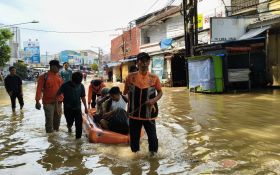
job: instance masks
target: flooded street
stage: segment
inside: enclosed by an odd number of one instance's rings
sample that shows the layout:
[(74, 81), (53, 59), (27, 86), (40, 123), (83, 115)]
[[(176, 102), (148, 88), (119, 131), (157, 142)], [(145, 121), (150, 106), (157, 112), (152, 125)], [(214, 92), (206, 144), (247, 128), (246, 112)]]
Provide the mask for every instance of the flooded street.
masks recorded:
[(131, 153), (129, 145), (116, 145), (94, 144), (88, 142), (84, 135), (81, 140), (76, 141), (74, 133), (68, 135), (65, 119), (63, 115), (60, 131), (52, 134), (45, 134), (43, 110), (36, 110), (34, 96), (36, 86), (32, 83), (24, 85), (24, 96), (25, 104), (24, 109), (21, 113), (17, 105), (17, 113), (12, 115), (9, 98), (2, 86), (0, 86), (0, 174), (81, 174), (189, 174), (280, 174), (280, 109), (280, 90), (271, 90), (263, 92), (215, 95), (210, 95), (189, 93), (185, 88), (164, 88), (164, 94), (160, 102), (160, 114), (157, 123), (157, 130), (159, 141), (159, 151), (156, 157), (149, 157), (148, 150), (147, 137), (142, 141), (140, 153), (136, 155)]

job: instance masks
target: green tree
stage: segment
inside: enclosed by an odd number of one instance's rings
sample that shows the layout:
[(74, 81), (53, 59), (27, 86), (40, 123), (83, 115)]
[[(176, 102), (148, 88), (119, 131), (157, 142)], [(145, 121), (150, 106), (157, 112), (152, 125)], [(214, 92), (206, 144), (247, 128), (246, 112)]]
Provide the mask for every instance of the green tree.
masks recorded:
[(28, 70), (26, 65), (22, 62), (18, 62), (14, 64), (15, 67), (17, 71), (17, 75), (21, 77), (22, 80), (23, 78), (23, 80), (27, 78), (28, 75), (27, 70)]
[(94, 62), (91, 66), (92, 70), (94, 71), (98, 71), (98, 65), (95, 63)]
[(7, 41), (13, 37), (13, 35), (11, 31), (7, 29), (0, 29), (0, 67), (5, 65), (6, 62), (8, 62), (11, 56), (10, 53), (11, 55), (11, 50), (9, 46), (7, 45)]

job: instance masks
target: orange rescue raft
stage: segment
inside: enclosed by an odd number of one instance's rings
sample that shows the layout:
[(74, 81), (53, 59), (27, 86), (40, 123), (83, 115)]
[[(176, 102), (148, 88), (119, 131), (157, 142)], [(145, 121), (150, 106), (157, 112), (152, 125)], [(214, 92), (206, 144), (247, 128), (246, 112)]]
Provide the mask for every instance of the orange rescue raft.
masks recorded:
[[(129, 133), (128, 135), (125, 135), (118, 133), (102, 129), (103, 128), (98, 127), (96, 123), (93, 121), (93, 117), (92, 117), (95, 111), (95, 109), (90, 109), (89, 111), (89, 115), (83, 115), (83, 129), (89, 139), (89, 142), (94, 143), (116, 144), (127, 143), (129, 143), (130, 139)], [(141, 132), (141, 138), (144, 134), (143, 128)]]

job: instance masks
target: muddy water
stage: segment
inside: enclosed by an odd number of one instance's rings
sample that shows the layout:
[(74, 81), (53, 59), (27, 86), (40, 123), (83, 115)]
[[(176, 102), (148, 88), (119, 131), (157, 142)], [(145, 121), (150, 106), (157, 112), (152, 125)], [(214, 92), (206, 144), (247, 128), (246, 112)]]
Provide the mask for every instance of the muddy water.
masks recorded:
[(67, 134), (66, 121), (63, 117), (60, 132), (49, 134), (45, 134), (43, 111), (34, 110), (34, 102), (35, 84), (24, 85), (25, 106), (23, 111), (17, 110), (16, 114), (11, 113), (9, 98), (2, 87), (0, 87), (0, 174), (100, 174), (204, 174), (280, 174), (280, 94), (279, 90), (241, 94), (208, 95), (188, 93), (185, 88), (164, 88), (164, 95), (160, 102), (160, 116), (157, 122), (157, 128), (159, 140), (159, 154), (155, 157), (149, 157), (148, 150), (147, 137), (142, 141), (140, 154), (132, 154), (128, 145), (116, 145), (90, 144), (85, 137), (76, 142), (74, 134)]

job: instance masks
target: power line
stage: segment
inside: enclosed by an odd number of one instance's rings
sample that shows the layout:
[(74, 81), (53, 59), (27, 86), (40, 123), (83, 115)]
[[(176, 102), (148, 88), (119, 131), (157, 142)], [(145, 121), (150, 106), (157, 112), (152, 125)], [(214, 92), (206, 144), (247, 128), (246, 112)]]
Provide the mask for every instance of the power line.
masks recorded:
[(40, 32), (55, 33), (59, 33), (64, 34), (62, 33), (69, 34), (80, 34), (95, 33), (100, 33), (114, 31), (117, 29), (100, 30), (88, 31), (64, 31), (48, 30), (38, 29), (26, 28), (20, 27), (20, 29), (34, 31)]
[(159, 0), (157, 0), (148, 8), (149, 9), (145, 11), (144, 15), (146, 15), (156, 4)]
[(165, 8), (173, 4), (175, 0), (170, 0), (164, 8)]

